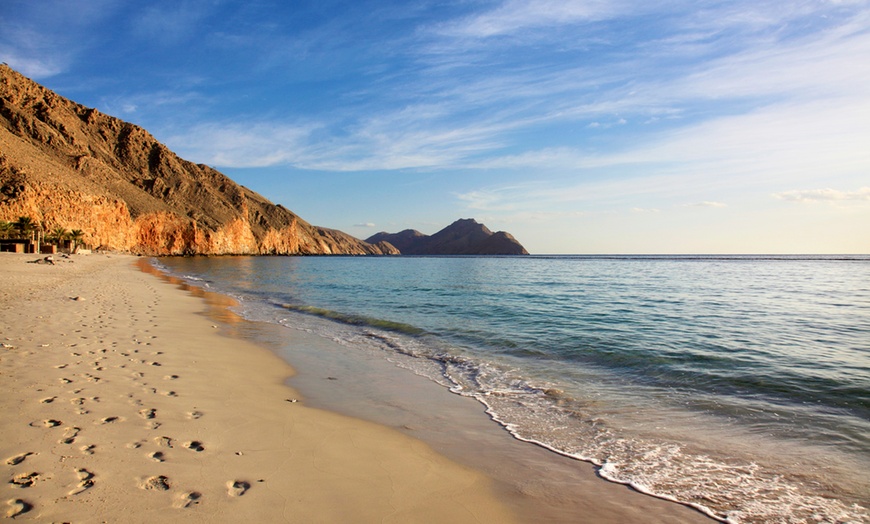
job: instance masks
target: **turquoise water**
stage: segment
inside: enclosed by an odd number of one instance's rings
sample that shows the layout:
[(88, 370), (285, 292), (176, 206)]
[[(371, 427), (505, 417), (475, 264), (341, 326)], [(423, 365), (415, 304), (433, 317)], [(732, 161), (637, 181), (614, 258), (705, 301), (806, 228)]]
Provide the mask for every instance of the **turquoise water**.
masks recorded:
[(655, 495), (695, 506), (713, 517), (734, 522), (866, 522), (870, 497), (870, 257), (321, 257), (313, 258), (235, 257), (231, 258), (167, 258), (158, 262), (171, 273), (240, 299), (240, 311), (249, 318), (314, 332), (356, 348), (376, 349), (393, 362), (485, 404), (491, 416), (519, 438), (598, 465), (603, 477)]

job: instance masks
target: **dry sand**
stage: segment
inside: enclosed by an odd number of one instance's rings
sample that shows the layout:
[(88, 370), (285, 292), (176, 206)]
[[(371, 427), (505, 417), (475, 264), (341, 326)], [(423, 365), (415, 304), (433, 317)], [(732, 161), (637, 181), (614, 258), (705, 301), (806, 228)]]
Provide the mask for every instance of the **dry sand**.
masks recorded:
[(436, 454), (425, 444), (389, 428), (305, 406), (283, 382), (292, 370), (266, 349), (218, 334), (214, 321), (204, 316), (205, 302), (136, 269), (133, 256), (79, 255), (51, 266), (25, 263), (37, 256), (2, 253), (0, 257), (0, 424), (1, 516), (23, 521), (56, 522), (283, 522), (513, 522), (515, 517), (494, 495), (489, 478)]

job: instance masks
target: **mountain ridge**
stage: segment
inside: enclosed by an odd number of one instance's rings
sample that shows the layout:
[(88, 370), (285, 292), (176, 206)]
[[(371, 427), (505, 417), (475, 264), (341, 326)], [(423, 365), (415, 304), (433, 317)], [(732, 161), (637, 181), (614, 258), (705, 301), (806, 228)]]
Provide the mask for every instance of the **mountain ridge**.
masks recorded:
[(387, 242), (395, 247), (404, 255), (529, 255), (528, 251), (509, 233), (501, 231), (494, 233), (485, 226), (473, 219), (459, 219), (431, 236), (412, 229), (407, 229), (396, 233), (380, 232), (366, 239), (367, 242)]
[(59, 227), (82, 230), (84, 243), (109, 250), (149, 255), (228, 254), (344, 254), (365, 255), (398, 254), (398, 250), (386, 243), (370, 244), (337, 230), (311, 225), (289, 210), (240, 185), (213, 168), (182, 159), (140, 127), (66, 99), (4, 65), (0, 66), (0, 220), (12, 221), (27, 215), (47, 231)]

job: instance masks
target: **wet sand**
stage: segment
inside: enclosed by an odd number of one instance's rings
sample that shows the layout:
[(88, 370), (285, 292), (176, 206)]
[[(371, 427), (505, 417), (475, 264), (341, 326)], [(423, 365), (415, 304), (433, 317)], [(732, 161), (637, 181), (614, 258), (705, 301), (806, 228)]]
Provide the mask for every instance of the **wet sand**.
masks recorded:
[[(341, 345), (332, 340), (294, 328), (269, 323), (245, 321), (227, 309), (236, 303), (227, 296), (181, 285), (213, 306), (207, 311), (227, 335), (267, 347), (291, 364), (297, 372), (288, 383), (301, 394), (305, 405), (375, 422), (421, 440), (446, 457), (483, 473), (491, 478), (498, 497), (524, 522), (549, 523), (709, 523), (714, 521), (694, 509), (639, 493), (626, 486), (610, 483), (597, 476), (591, 464), (559, 455), (542, 447), (515, 439), (503, 428), (491, 420), (477, 401), (450, 393), (447, 389), (388, 361), (394, 356)], [(160, 276), (152, 266), (146, 265), (145, 269)]]
[(307, 406), (284, 382), (293, 372), (274, 352), (243, 339), (224, 336), (227, 324), (202, 314), (210, 307), (205, 301), (137, 268), (134, 256), (78, 255), (51, 265), (27, 264), (37, 256), (2, 253), (0, 261), (0, 467), (4, 481), (0, 489), (0, 515), (22, 521), (57, 522), (290, 522), (515, 522), (520, 520), (490, 477), (439, 454), (422, 441), (385, 426)]

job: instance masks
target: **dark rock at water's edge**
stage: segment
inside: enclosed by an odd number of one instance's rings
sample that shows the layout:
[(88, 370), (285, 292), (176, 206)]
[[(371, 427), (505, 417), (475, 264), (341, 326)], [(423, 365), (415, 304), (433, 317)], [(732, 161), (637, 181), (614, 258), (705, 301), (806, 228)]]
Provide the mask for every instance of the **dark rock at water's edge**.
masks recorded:
[(528, 251), (508, 232), (492, 232), (484, 225), (477, 222), (473, 219), (460, 219), (438, 232), (430, 236), (411, 229), (392, 234), (382, 231), (365, 240), (370, 243), (387, 242), (398, 249), (403, 255), (529, 255)]
[(285, 208), (236, 183), (211, 167), (182, 160), (145, 130), (62, 97), (2, 64), (0, 68), (0, 221), (12, 222), (27, 216), (44, 231), (79, 230), (80, 242), (90, 247), (148, 255), (223, 254), (341, 254), (346, 255), (399, 254), (391, 244), (369, 244), (340, 231), (313, 226)]

